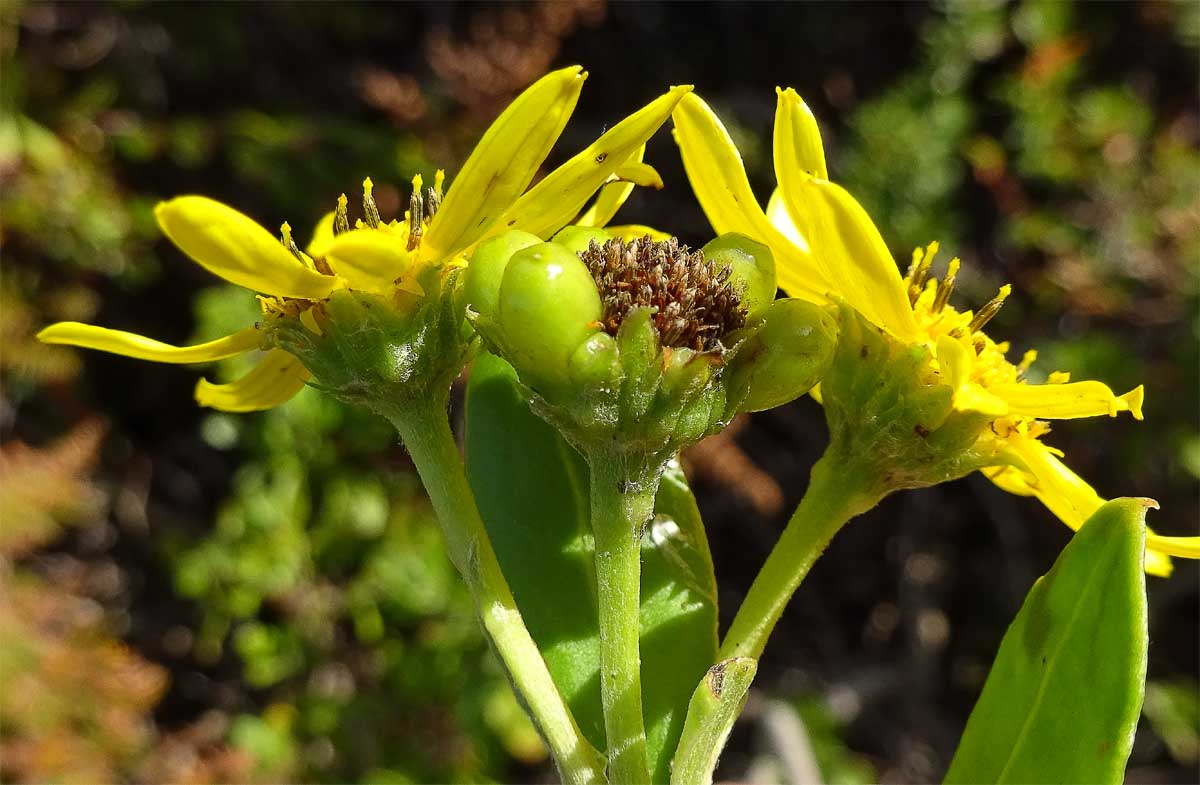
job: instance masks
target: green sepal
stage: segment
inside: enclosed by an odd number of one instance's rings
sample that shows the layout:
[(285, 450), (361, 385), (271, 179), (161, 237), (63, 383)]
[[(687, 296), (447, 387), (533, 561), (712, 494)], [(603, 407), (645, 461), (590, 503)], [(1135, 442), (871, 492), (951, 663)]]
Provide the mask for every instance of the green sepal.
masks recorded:
[(377, 412), (392, 411), (396, 402), (434, 395), (444, 397), (453, 379), (461, 372), (474, 347), (473, 337), (464, 338), (462, 311), (458, 307), (457, 289), (461, 280), (461, 271), (430, 268), (417, 278), (424, 295), (398, 291), (391, 298), (347, 289), (335, 290), (328, 298), (313, 305), (309, 314), (319, 333), (297, 316), (273, 317), (262, 325), (281, 348), (296, 356), (313, 375), (311, 384), (338, 399)]
[(1148, 643), (1145, 575), (1143, 565), (1145, 546), (1145, 510), (1154, 503), (1143, 499), (1119, 499), (1106, 503), (1083, 525), (1046, 575), (1036, 582), (1003, 639), (981, 695), (971, 715), (946, 778), (945, 783), (1121, 783), (1143, 702)]

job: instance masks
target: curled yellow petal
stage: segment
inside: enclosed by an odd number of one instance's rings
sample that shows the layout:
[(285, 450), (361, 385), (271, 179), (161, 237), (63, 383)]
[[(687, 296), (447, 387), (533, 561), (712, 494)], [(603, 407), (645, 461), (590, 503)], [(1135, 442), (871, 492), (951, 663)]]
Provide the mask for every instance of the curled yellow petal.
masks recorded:
[[(1014, 456), (1023, 464), (1022, 468), (1008, 467), (998, 470), (985, 470), (984, 474), (1002, 489), (1022, 495), (1035, 495), (1048, 509), (1073, 530), (1078, 530), (1105, 501), (1093, 488), (1060, 460), (1051, 448), (1032, 438), (1016, 436), (1009, 438), (1008, 444)], [(1148, 574), (1163, 577), (1170, 575), (1173, 569), (1169, 547), (1159, 548), (1152, 544), (1163, 539), (1147, 529), (1147, 550), (1145, 556), (1145, 569)], [(1184, 540), (1192, 538), (1165, 538)]]
[(577, 102), (586, 75), (578, 65), (547, 74), (527, 89), (510, 104), (484, 135), (453, 182), (425, 235), (421, 248), (422, 258), (441, 259), (452, 257), (481, 238), (524, 192), (561, 133)]
[(389, 292), (395, 280), (411, 270), (416, 254), (407, 250), (404, 235), (363, 227), (338, 234), (312, 246), (313, 255), (324, 257), (335, 273), (344, 278), (351, 288), (377, 292)]
[(228, 206), (203, 196), (182, 196), (159, 204), (155, 209), (155, 215), (162, 230), (172, 242), (197, 263), (228, 281), (264, 294), (305, 299), (322, 299), (336, 286), (336, 280), (308, 268), (283, 247), (276, 237), (250, 218)]
[(586, 148), (549, 174), (517, 201), (495, 228), (497, 232), (516, 228), (546, 238), (576, 217), (587, 202), (614, 174), (639, 184), (650, 184), (661, 188), (661, 179), (653, 169), (633, 157), (671, 115), (679, 101), (693, 89), (689, 85), (674, 87), (638, 111), (620, 121)]
[(661, 190), (664, 186), (661, 176), (653, 166), (642, 162), (628, 161), (614, 172), (614, 176), (620, 181), (654, 189)]
[(777, 88), (777, 108), (774, 133), (774, 152), (776, 169), (783, 166), (807, 172), (814, 177), (828, 180), (828, 176), (823, 145), (815, 117), (807, 105), (792, 88), (783, 89)]
[[(579, 226), (602, 228), (608, 224), (633, 191), (635, 185), (633, 181), (626, 179), (610, 182), (602, 187), (592, 205), (576, 219), (575, 224)], [(638, 148), (624, 166), (643, 161), (645, 150), (645, 143)]]
[(247, 412), (268, 409), (286, 402), (302, 389), (310, 374), (294, 356), (280, 349), (273, 349), (247, 374), (228, 384), (214, 384), (204, 379), (199, 380), (195, 389), (195, 398), (200, 405), (232, 412)]
[(334, 238), (334, 225), (336, 214), (334, 211), (330, 211), (320, 218), (314, 228), (312, 236), (309, 243), (306, 248), (306, 253), (311, 256), (314, 255), (313, 251), (314, 247), (320, 247)]
[(865, 317), (903, 341), (910, 339), (917, 333), (917, 326), (900, 272), (877, 228), (862, 206), (844, 188), (825, 180), (816, 179), (801, 169), (776, 166), (780, 189), (788, 212), (834, 290)]
[(206, 362), (230, 357), (258, 348), (262, 334), (252, 326), (213, 341), (191, 346), (174, 346), (134, 333), (74, 322), (61, 322), (46, 327), (36, 337), (43, 343), (68, 345), (107, 352), (148, 361), (179, 364)]
[(1068, 419), (1108, 415), (1114, 416), (1123, 411), (1128, 411), (1138, 420), (1143, 419), (1142, 408), (1144, 397), (1144, 387), (1140, 385), (1132, 391), (1120, 396), (1115, 395), (1110, 388), (1097, 380), (1062, 384), (1016, 384), (996, 385), (989, 388), (992, 393), (1007, 402), (1012, 414), (1047, 419)]
[(953, 391), (953, 407), (959, 411), (973, 411), (996, 417), (1010, 413), (1005, 401), (992, 394), (989, 390), (970, 380), (970, 372), (973, 361), (973, 352), (958, 341), (948, 335), (943, 335), (938, 338), (936, 345), (937, 356), (945, 383), (949, 385)]
[(723, 124), (707, 104), (695, 94), (684, 96), (673, 113), (674, 133), (690, 184), (705, 214), (716, 233), (739, 232), (768, 245), (774, 253), (779, 286), (793, 296), (811, 298), (832, 290), (801, 238), (785, 236), (765, 215), (751, 189), (740, 154)]

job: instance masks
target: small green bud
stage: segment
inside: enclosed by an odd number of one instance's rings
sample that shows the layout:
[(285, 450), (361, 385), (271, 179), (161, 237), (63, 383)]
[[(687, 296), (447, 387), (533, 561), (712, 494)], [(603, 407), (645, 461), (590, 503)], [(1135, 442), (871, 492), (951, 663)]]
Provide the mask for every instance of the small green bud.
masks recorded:
[(730, 400), (737, 403), (737, 412), (761, 411), (782, 405), (806, 393), (823, 378), (832, 361), (837, 344), (838, 330), (837, 320), (827, 309), (799, 299), (783, 299), (774, 302), (762, 311), (760, 323), (749, 327), (753, 332), (739, 348), (730, 368)]
[(722, 266), (730, 266), (733, 280), (739, 282), (744, 288), (741, 301), (750, 316), (769, 305), (775, 298), (777, 287), (774, 257), (768, 247), (744, 235), (736, 233), (726, 233), (712, 240), (701, 249), (704, 258)]
[(517, 252), (542, 242), (536, 235), (518, 230), (511, 230), (480, 244), (470, 260), (465, 273), (462, 293), (464, 306), (470, 307), (475, 312), (494, 319), (498, 312), (499, 291), (504, 272), (511, 257)]
[(578, 254), (587, 250), (591, 242), (595, 242), (599, 246), (612, 239), (612, 235), (603, 229), (568, 225), (555, 234), (551, 241), (565, 247), (572, 252)]
[(600, 297), (595, 283), (585, 264), (574, 253), (555, 243), (541, 243), (513, 254), (504, 273), (499, 294), (499, 324), (506, 349), (506, 357), (523, 377), (533, 382), (533, 386), (544, 383), (554, 386), (566, 383), (568, 363), (578, 347), (599, 329), (602, 312)]

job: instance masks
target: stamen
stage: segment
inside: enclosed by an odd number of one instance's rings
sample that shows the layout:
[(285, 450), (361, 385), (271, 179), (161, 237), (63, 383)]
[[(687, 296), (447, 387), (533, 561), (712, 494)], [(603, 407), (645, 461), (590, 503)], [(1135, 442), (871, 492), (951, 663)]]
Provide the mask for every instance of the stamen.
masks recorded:
[(363, 207), (365, 215), (365, 222), (369, 227), (374, 229), (379, 227), (381, 223), (381, 218), (375, 201), (373, 197), (373, 183), (370, 177), (366, 177), (363, 183)]
[(440, 207), (442, 197), (440, 191), (430, 186), (426, 191), (426, 214), (425, 218), (426, 222), (431, 222)]
[(424, 204), (421, 191), (423, 181), (420, 174), (416, 174), (412, 179), (412, 192), (410, 198), (410, 203), (408, 219), (408, 230), (407, 251), (413, 251), (419, 246), (423, 232), (423, 210)]
[(350, 230), (348, 215), (348, 199), (344, 193), (338, 197), (333, 228), (333, 232), (335, 236)]
[(717, 265), (673, 238), (655, 243), (648, 237), (626, 243), (618, 238), (599, 245), (593, 242), (580, 255), (597, 283), (603, 305), (603, 328), (614, 336), (628, 311), (636, 307), (655, 308), (652, 318), (663, 346), (709, 351), (719, 349), (721, 337), (745, 324), (746, 309), (742, 304), (740, 287), (730, 280), (731, 268)]
[(969, 324), (968, 328), (971, 333), (978, 331), (988, 323), (999, 311), (1005, 301), (1011, 293), (1012, 285), (1006, 284), (1000, 288), (998, 295), (980, 309), (974, 316)]
[(293, 238), (292, 231), (289, 223), (285, 221), (281, 226), (281, 243), (297, 259), (307, 266), (309, 265), (309, 261), (305, 255), (301, 253)]
[(1035, 361), (1036, 361), (1038, 354), (1036, 350), (1032, 349), (1026, 351), (1017, 367), (1018, 376), (1024, 376)]
[(937, 241), (932, 240), (918, 259), (918, 254), (922, 249), (914, 249), (913, 262), (908, 273), (909, 285), (908, 293), (911, 304), (915, 305), (920, 295), (934, 260), (940, 247)]
[(946, 275), (938, 286), (937, 294), (932, 307), (932, 313), (939, 313), (947, 304), (953, 291), (955, 280), (961, 264), (960, 260), (956, 257), (950, 261)]
[(434, 184), (433, 189), (436, 195), (439, 205), (443, 198), (443, 186), (445, 175), (445, 171), (442, 169), (438, 169), (435, 173)]

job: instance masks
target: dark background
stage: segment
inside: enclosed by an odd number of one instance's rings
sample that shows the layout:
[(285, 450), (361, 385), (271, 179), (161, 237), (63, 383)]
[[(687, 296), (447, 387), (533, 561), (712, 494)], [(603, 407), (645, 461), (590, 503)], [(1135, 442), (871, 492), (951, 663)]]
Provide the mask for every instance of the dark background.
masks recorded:
[[(6, 781), (542, 781), (551, 773), (481, 639), (407, 460), (384, 424), (307, 392), (277, 411), (237, 417), (198, 409), (190, 398), (197, 371), (36, 345), (31, 336), (48, 321), (77, 318), (173, 341), (212, 337), (254, 319), (254, 298), (211, 277), (159, 238), (150, 210), (158, 199), (196, 191), (230, 203), (270, 227), (288, 219), (299, 234), (371, 174), (384, 215), (398, 211), (412, 172), (455, 171), (489, 121), (528, 83), (551, 68), (580, 62), (591, 74), (551, 166), (672, 84), (692, 83), (729, 125), (763, 201), (772, 187), (770, 136), (776, 85), (796, 87), (819, 117), (833, 177), (864, 201), (899, 259), (933, 239), (964, 261), (956, 303), (977, 307), (1008, 281), (1016, 290), (988, 332), (1042, 353), (1035, 372), (1063, 370), (1125, 390), (1146, 383), (1146, 418), (1061, 422), (1048, 440), (1103, 494), (1158, 498), (1151, 522), (1163, 534), (1195, 534), (1200, 467), (1197, 282), (1200, 269), (1200, 112), (1197, 105), (1200, 6), (1191, 3), (621, 4), (581, 1), (537, 4), (29, 3), (3, 6), (0, 139), (2, 444), (0, 660), (4, 665), (0, 771)], [(720, 776), (783, 782), (802, 727), (826, 782), (940, 780), (1007, 624), (1071, 534), (1035, 501), (1008, 496), (978, 476), (925, 491), (899, 494), (841, 532), (790, 605), (767, 650), (745, 720), (735, 730)], [(726, 624), (802, 492), (827, 436), (819, 406), (805, 400), (746, 419), (686, 456), (712, 542)], [(1196, 782), (1200, 745), (1197, 565), (1179, 561), (1171, 580), (1151, 579), (1151, 686), (1127, 776), (1131, 782)], [(696, 246), (710, 236), (665, 130), (647, 152), (668, 187), (635, 194), (619, 217), (669, 230)]]

